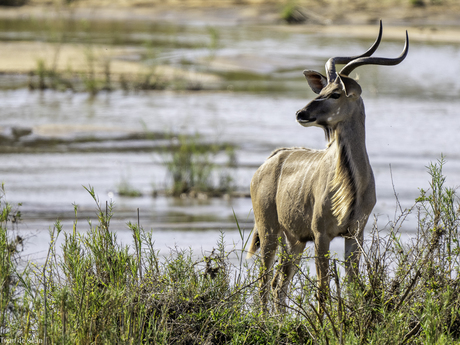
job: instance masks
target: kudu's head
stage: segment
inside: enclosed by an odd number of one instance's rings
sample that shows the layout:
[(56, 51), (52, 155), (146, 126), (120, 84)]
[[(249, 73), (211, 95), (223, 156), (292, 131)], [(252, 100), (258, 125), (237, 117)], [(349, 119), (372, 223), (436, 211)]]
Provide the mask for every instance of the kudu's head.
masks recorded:
[[(330, 58), (325, 65), (327, 77), (316, 71), (306, 70), (303, 72), (311, 88), (318, 96), (303, 108), (296, 112), (297, 121), (304, 127), (317, 126), (324, 129), (328, 138), (335, 127), (340, 123), (352, 118), (354, 114), (362, 114), (364, 117), (364, 110), (361, 97), (361, 87), (356, 81), (348, 76), (354, 69), (362, 65), (374, 64), (375, 65), (396, 65), (404, 60), (408, 52), (409, 44), (407, 30), (406, 33), (406, 41), (404, 49), (400, 56), (394, 59), (375, 57), (371, 57), (378, 47), (382, 36), (382, 23), (380, 20), (380, 29), (378, 37), (372, 46), (362, 55), (351, 57), (338, 57)], [(338, 74), (336, 71), (335, 64), (345, 64)]]

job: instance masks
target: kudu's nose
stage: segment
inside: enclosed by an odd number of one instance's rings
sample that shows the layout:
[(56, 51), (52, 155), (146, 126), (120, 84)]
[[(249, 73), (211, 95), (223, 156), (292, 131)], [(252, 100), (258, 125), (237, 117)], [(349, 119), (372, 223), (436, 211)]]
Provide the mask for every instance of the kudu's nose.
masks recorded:
[(296, 117), (297, 121), (308, 121), (309, 119), (309, 114), (306, 110), (305, 108), (301, 109), (296, 112)]

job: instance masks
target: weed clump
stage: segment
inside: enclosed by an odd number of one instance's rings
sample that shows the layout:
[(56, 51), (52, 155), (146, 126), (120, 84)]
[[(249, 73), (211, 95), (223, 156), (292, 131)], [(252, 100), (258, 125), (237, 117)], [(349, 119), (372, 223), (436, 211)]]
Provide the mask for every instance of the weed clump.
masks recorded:
[(126, 178), (123, 178), (121, 182), (118, 184), (117, 189), (118, 195), (128, 197), (133, 197), (131, 198), (137, 197), (141, 197), (143, 193), (139, 190), (133, 187)]
[[(222, 195), (230, 192), (234, 189), (233, 184), (233, 180), (228, 170), (236, 166), (236, 159), (234, 147), (226, 144), (222, 145), (201, 143), (198, 133), (193, 136), (181, 135), (171, 138), (170, 145), (172, 152), (165, 156), (164, 164), (172, 181), (172, 186), (170, 190), (171, 195), (178, 196), (185, 195), (196, 196), (200, 193), (206, 195)], [(219, 167), (213, 161), (221, 151), (225, 152), (226, 158), (226, 162)]]

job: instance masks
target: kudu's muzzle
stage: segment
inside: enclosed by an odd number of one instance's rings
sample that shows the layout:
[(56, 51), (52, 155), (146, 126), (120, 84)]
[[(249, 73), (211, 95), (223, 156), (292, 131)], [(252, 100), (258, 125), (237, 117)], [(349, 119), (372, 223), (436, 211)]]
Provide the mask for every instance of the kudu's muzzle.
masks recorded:
[(303, 108), (297, 111), (296, 114), (296, 120), (301, 124), (306, 124), (311, 123), (316, 121), (319, 109), (323, 109), (318, 106), (323, 105), (321, 101), (324, 99), (315, 99), (308, 104)]

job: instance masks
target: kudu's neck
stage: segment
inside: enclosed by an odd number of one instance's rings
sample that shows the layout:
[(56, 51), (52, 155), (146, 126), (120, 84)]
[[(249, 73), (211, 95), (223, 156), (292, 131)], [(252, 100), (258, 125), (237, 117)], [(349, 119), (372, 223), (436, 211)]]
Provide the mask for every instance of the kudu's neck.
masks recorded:
[(333, 134), (334, 134), (337, 147), (339, 149), (338, 153), (341, 155), (346, 154), (350, 162), (350, 164), (355, 166), (356, 170), (363, 170), (367, 167), (368, 159), (365, 138), (365, 115), (363, 109), (362, 113), (354, 119), (350, 121), (345, 121), (337, 126)]
[(359, 196), (367, 187), (372, 175), (365, 144), (365, 116), (364, 107), (361, 100), (360, 106), (344, 121), (337, 124), (334, 128), (330, 128), (326, 135), (330, 137), (328, 146), (328, 150), (333, 150), (335, 159), (334, 166), (334, 176), (330, 185), (334, 195), (332, 199), (333, 203), (333, 211), (339, 220), (339, 224), (343, 222), (350, 217)]
[(325, 129), (327, 137), (329, 141), (328, 146), (335, 146), (339, 155), (346, 154), (351, 164), (355, 164), (359, 166), (357, 170), (361, 170), (367, 166), (360, 163), (368, 163), (368, 159), (365, 140), (365, 112), (364, 105), (361, 98), (360, 98), (356, 105), (351, 111), (345, 120), (339, 123), (334, 127)]

